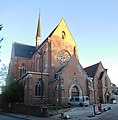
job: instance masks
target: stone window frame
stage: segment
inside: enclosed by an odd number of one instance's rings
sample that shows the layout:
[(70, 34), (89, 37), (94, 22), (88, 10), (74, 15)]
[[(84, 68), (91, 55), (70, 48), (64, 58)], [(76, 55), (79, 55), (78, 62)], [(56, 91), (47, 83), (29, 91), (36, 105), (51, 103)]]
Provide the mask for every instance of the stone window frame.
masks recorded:
[(65, 31), (62, 31), (62, 38), (63, 40), (66, 39), (66, 35)]
[(35, 88), (35, 96), (39, 96), (39, 97), (43, 96), (44, 86), (44, 84), (42, 80), (41, 79), (40, 77), (39, 79), (36, 83)]
[(27, 69), (25, 62), (24, 64), (23, 62), (20, 66), (20, 77), (24, 75), (26, 73)]
[(108, 78), (106, 76), (104, 80), (105, 87), (108, 87)]

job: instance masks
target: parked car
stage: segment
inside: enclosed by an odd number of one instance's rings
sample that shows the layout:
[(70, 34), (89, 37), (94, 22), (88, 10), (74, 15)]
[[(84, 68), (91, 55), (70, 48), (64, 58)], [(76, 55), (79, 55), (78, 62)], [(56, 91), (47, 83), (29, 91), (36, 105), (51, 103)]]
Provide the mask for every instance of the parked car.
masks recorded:
[(89, 97), (87, 96), (76, 96), (72, 97), (68, 102), (68, 105), (75, 106), (88, 106), (90, 104), (89, 99)]

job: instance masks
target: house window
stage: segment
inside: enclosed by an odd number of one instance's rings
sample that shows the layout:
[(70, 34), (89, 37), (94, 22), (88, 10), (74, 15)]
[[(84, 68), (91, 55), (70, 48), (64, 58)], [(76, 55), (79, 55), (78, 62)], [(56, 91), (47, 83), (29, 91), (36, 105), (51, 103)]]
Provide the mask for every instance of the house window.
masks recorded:
[(43, 96), (44, 83), (43, 82), (41, 79), (39, 79), (35, 86), (35, 96)]
[(26, 72), (26, 65), (23, 63), (20, 67), (20, 77), (23, 76)]

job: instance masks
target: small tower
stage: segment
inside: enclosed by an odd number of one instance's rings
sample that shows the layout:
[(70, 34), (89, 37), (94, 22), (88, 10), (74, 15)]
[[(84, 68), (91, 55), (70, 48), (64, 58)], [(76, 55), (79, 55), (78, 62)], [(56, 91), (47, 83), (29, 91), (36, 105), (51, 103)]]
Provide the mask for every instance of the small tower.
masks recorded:
[(40, 46), (41, 42), (42, 43), (41, 30), (40, 19), (40, 15), (39, 13), (38, 23), (36, 36), (36, 46)]

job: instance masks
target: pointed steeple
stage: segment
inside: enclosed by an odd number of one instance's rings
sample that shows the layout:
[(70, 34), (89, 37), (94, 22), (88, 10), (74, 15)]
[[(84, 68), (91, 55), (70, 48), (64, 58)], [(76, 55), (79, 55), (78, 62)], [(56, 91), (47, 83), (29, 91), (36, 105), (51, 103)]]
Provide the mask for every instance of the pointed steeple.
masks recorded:
[(39, 14), (38, 23), (36, 36), (36, 46), (38, 46), (42, 43), (41, 30), (40, 17), (40, 12)]

